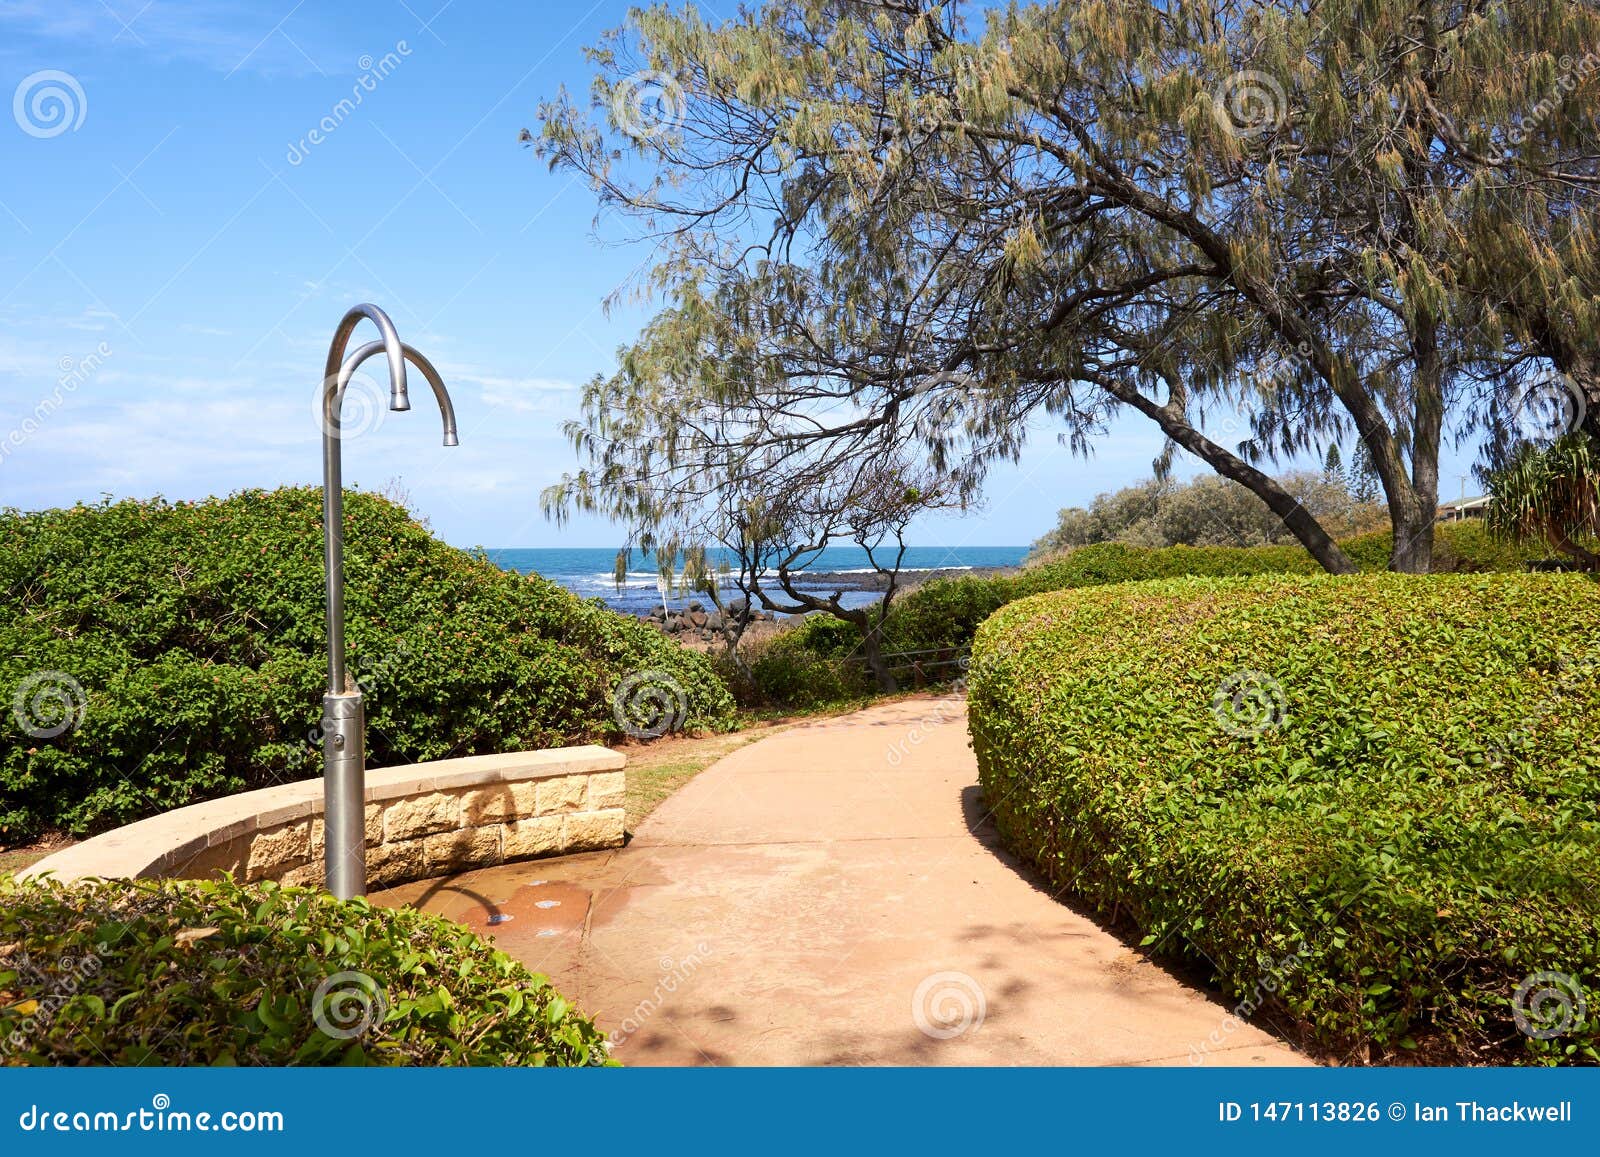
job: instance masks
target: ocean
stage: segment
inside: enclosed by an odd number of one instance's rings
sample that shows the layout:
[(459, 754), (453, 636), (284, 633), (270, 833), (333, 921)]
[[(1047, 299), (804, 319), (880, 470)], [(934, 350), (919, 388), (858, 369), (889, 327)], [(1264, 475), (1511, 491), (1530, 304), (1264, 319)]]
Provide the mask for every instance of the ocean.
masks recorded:
[[(537, 573), (584, 597), (600, 597), (614, 609), (631, 614), (645, 613), (662, 604), (652, 557), (635, 551), (624, 583), (619, 589), (614, 576), (616, 550), (607, 548), (502, 548), (487, 550), (489, 558), (504, 569), (522, 573)], [(1019, 566), (1028, 550), (1025, 546), (966, 546), (958, 547), (908, 547), (901, 571), (912, 579), (931, 570), (967, 570)], [(809, 570), (819, 575), (839, 575), (838, 580), (801, 584), (803, 588), (825, 596), (845, 581), (845, 576), (872, 572), (864, 550), (856, 546), (827, 548)], [(845, 605), (856, 606), (873, 603), (882, 595), (874, 590), (847, 590)], [(667, 605), (678, 610), (698, 597), (690, 592), (668, 594)]]

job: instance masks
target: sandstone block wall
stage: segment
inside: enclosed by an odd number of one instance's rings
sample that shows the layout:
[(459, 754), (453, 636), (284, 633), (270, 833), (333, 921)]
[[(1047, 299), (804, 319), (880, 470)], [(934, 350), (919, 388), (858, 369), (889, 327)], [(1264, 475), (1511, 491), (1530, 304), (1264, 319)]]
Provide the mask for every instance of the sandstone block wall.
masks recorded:
[[(369, 886), (375, 888), (517, 860), (621, 846), (624, 838), (625, 756), (603, 748), (590, 746), (422, 763), (401, 768), (371, 769), (367, 775), (365, 834)], [(88, 876), (205, 878), (226, 870), (245, 881), (277, 880), (286, 884), (321, 885), (324, 880), (324, 833), (321, 779), (240, 794), (181, 809), (112, 831), (40, 861), (24, 874), (52, 873), (66, 879)]]

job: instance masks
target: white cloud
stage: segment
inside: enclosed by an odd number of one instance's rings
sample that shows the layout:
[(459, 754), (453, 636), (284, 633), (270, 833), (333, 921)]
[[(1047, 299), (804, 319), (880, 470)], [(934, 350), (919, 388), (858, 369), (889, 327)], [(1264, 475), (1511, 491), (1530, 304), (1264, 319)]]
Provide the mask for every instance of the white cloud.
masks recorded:
[[(570, 382), (544, 378), (516, 378), (458, 372), (453, 379), (465, 385), (478, 387), (480, 401), (485, 408), (523, 413), (549, 413), (559, 410), (567, 414), (574, 409), (578, 393), (577, 387)], [(441, 369), (448, 387), (452, 381), (452, 375)]]
[(288, 5), (263, 5), (201, 0), (85, 0), (71, 4), (58, 0), (6, 0), (0, 7), (0, 25), (12, 56), (22, 51), (18, 41), (24, 37), (73, 45), (90, 44), (145, 52), (161, 60), (188, 60), (216, 70), (298, 75), (353, 67), (329, 48), (310, 5), (288, 14)]

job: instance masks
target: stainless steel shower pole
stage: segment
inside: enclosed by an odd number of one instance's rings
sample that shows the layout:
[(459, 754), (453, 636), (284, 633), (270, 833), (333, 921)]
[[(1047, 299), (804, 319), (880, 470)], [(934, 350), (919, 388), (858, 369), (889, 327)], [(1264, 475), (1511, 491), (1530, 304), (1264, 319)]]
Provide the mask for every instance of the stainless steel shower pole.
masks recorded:
[[(408, 359), (424, 374), (440, 405), (446, 447), (458, 444), (452, 401), (436, 369), (420, 353), (401, 342), (389, 317), (374, 305), (354, 306), (343, 318), (330, 345), (322, 391), (326, 613), (328, 656), (328, 687), (323, 700), (325, 865), (327, 888), (340, 900), (366, 894), (364, 779), (365, 723), (361, 689), (347, 673), (344, 629), (343, 547), (344, 543), (340, 417), (345, 390), (357, 368), (370, 357), (384, 352), (390, 368), (391, 410), (409, 410), (405, 363)], [(382, 339), (363, 346), (347, 359), (344, 353), (354, 330), (363, 317), (374, 322)]]

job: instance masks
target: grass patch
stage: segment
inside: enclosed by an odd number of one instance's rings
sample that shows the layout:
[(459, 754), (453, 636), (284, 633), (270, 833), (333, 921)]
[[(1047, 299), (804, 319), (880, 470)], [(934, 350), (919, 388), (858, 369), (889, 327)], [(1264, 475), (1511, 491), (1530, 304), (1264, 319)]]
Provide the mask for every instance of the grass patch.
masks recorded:
[[(0, 850), (0, 875), (19, 872), (60, 849), (60, 847), (27, 847), (23, 848)], [(70, 846), (63, 843), (61, 847)]]
[(626, 774), (626, 828), (631, 833), (658, 806), (685, 784), (725, 755), (784, 729), (788, 725), (778, 722), (756, 723), (734, 734), (665, 737), (647, 745), (623, 749), (628, 759)]

